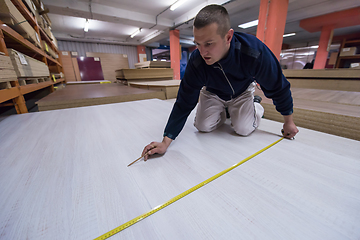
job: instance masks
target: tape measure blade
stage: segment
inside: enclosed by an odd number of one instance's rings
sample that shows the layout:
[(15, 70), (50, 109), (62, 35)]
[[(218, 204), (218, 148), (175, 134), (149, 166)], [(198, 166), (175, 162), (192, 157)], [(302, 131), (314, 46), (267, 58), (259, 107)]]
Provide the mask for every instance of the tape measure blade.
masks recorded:
[(96, 240), (101, 240), (106, 239), (125, 229), (146, 218), (160, 210), (164, 208), (186, 196), (223, 175), (228, 172), (239, 166), (247, 161), (251, 159), (270, 148), (285, 138), (280, 138), (280, 139), (271, 144), (255, 153), (230, 167), (222, 171), (200, 183), (180, 194), (172, 198), (166, 202), (135, 218), (106, 233), (97, 238), (93, 239)]

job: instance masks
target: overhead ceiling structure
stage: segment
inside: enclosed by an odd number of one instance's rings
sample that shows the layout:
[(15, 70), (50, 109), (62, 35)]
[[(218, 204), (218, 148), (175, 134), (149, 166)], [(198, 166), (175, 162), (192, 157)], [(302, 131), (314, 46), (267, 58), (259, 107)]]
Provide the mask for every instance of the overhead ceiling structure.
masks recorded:
[[(143, 45), (156, 47), (160, 44), (169, 46), (169, 29), (180, 29), (180, 42), (183, 47), (193, 46), (193, 37), (192, 28), (193, 20), (198, 11), (206, 5), (214, 3), (223, 5), (229, 11), (232, 27), (236, 31), (244, 32), (256, 35), (256, 26), (245, 29), (239, 28), (238, 25), (258, 19), (260, 0), (178, 0), (185, 2), (173, 11), (170, 8), (177, 0), (83, 0), (42, 0), (49, 11), (49, 16), (52, 21), (52, 30), (57, 40), (66, 40), (87, 42), (110, 43), (128, 45)], [(284, 34), (296, 33), (296, 35), (284, 38), (283, 43), (287, 44), (292, 47), (303, 47), (317, 44), (320, 36), (320, 32), (309, 32), (299, 26), (301, 20), (353, 8), (360, 6), (360, 2), (356, 0), (289, 0), (288, 12)], [(334, 30), (334, 36), (354, 34), (360, 32), (360, 25), (338, 28)], [(84, 32), (85, 23), (88, 18), (88, 32)]]

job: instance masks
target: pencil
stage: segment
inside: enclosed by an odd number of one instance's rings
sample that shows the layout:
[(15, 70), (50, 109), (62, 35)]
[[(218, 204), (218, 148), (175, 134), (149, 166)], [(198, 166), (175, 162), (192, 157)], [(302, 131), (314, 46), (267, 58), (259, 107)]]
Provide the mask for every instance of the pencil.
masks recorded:
[(127, 167), (131, 166), (133, 164), (139, 160), (147, 155), (148, 155), (148, 153), (151, 149), (149, 151), (145, 153), (145, 154), (134, 161), (130, 163)]

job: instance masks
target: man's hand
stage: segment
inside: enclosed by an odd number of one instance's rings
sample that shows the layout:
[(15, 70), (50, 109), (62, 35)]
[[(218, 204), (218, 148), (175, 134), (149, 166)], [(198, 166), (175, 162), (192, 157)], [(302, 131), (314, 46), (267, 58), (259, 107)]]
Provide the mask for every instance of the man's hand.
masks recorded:
[(160, 154), (164, 154), (171, 143), (172, 141), (173, 140), (165, 136), (162, 142), (152, 142), (144, 148), (144, 149), (141, 156), (143, 156), (145, 153), (144, 160), (145, 162), (147, 160), (149, 155), (152, 155), (156, 153)]
[(286, 138), (292, 139), (299, 131), (296, 126), (294, 122), (293, 123), (293, 119), (292, 115), (284, 115), (283, 118), (284, 116), (283, 132), (283, 136)]

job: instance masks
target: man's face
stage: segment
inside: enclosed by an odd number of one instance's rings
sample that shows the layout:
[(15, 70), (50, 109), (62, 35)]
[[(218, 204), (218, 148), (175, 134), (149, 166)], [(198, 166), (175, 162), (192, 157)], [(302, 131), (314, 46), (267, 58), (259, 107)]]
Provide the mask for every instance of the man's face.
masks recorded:
[(213, 23), (211, 24), (199, 29), (194, 27), (193, 29), (194, 37), (194, 41), (198, 48), (203, 59), (205, 60), (206, 64), (211, 65), (220, 60), (227, 55), (230, 45), (231, 39), (233, 35), (233, 29), (230, 29), (228, 33), (223, 37), (217, 33), (218, 25), (219, 24)]

